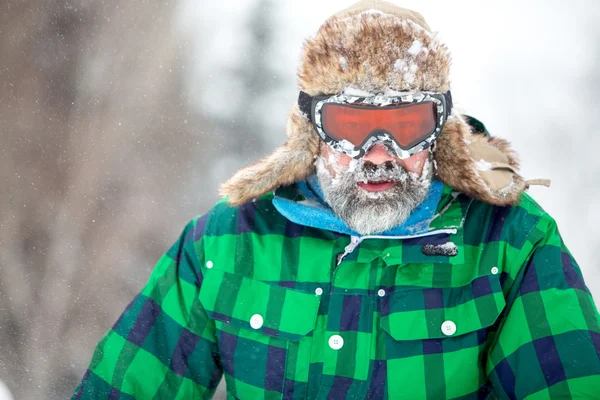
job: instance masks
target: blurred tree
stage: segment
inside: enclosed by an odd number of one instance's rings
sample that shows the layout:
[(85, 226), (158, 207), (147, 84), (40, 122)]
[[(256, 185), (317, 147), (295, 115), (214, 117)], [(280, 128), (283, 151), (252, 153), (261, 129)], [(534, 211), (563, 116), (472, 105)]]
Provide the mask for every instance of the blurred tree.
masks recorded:
[(173, 3), (157, 3), (146, 0), (97, 2), (60, 0), (33, 2), (6, 0), (0, 4), (0, 152), (0, 349), (0, 375), (19, 399), (68, 398), (89, 362), (94, 345), (146, 281), (151, 268), (187, 221), (215, 200), (189, 184), (193, 173), (210, 169), (213, 144), (210, 137), (198, 133), (207, 118), (192, 110), (184, 91), (183, 72), (187, 64), (187, 43), (172, 26)]
[[(88, 365), (94, 346), (146, 281), (153, 266), (189, 219), (208, 210), (217, 197), (206, 188), (216, 187), (223, 154), (245, 162), (262, 152), (265, 122), (271, 116), (261, 101), (277, 87), (270, 65), (273, 1), (259, 0), (241, 30), (249, 40), (243, 64), (227, 72), (244, 86), (229, 116), (217, 118), (198, 112), (187, 88), (194, 56), (190, 40), (173, 25), (177, 2), (64, 0), (33, 2), (5, 0), (0, 3), (0, 296), (0, 376), (19, 399), (61, 399), (69, 397)], [(211, 40), (210, 34), (193, 40)]]
[[(267, 139), (275, 135), (269, 133), (268, 120), (272, 120), (273, 114), (268, 102), (269, 96), (281, 90), (281, 85), (272, 66), (273, 59), (276, 10), (277, 6), (273, 0), (258, 0), (241, 19), (224, 24), (220, 22), (194, 29), (194, 39), (212, 43), (212, 49), (231, 53), (224, 57), (208, 53), (197, 60), (200, 84), (196, 95), (200, 98), (202, 104), (220, 109), (212, 118), (213, 125), (209, 128), (227, 150), (224, 154), (228, 159), (226, 164), (238, 167), (263, 155)], [(219, 42), (227, 35), (219, 36), (215, 31), (228, 30), (233, 37), (232, 48), (228, 48), (228, 42)], [(213, 66), (213, 63), (223, 62), (223, 57), (228, 59), (223, 65)], [(207, 70), (213, 71), (218, 70), (218, 74), (206, 73)], [(226, 171), (222, 178), (229, 175), (232, 171)], [(215, 106), (214, 102), (223, 102), (220, 106)], [(214, 12), (207, 7), (206, 12)], [(282, 125), (279, 130), (284, 130)]]
[(249, 44), (244, 55), (244, 62), (238, 65), (231, 73), (240, 77), (245, 86), (242, 101), (237, 103), (237, 107), (232, 114), (236, 116), (230, 127), (233, 134), (237, 133), (235, 146), (232, 150), (237, 154), (246, 156), (251, 155), (250, 159), (254, 160), (265, 146), (264, 139), (268, 137), (266, 119), (274, 117), (264, 101), (268, 94), (280, 89), (276, 79), (276, 74), (270, 64), (271, 60), (269, 55), (273, 48), (273, 36), (274, 32), (272, 19), (275, 14), (275, 4), (273, 0), (259, 0), (248, 17), (247, 27)]

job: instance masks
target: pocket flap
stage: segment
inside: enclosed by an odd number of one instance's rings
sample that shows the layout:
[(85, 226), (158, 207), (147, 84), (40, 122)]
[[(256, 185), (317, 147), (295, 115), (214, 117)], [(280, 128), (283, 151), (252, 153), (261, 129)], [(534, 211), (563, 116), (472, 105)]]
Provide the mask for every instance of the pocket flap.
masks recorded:
[(406, 290), (397, 290), (386, 298), (382, 298), (383, 303), (381, 310), (380, 326), (396, 340), (418, 340), (462, 335), (488, 327), (492, 325), (505, 307), (505, 300), (498, 277), (492, 275), (479, 277), (466, 286), (455, 288), (413, 288)]
[[(272, 285), (237, 274), (212, 269), (206, 271), (200, 293), (200, 301), (211, 318), (242, 328), (259, 332), (267, 335), (295, 341), (306, 335), (314, 329), (320, 301), (320, 296), (309, 294), (278, 286)], [(253, 324), (249, 321), (254, 317)]]

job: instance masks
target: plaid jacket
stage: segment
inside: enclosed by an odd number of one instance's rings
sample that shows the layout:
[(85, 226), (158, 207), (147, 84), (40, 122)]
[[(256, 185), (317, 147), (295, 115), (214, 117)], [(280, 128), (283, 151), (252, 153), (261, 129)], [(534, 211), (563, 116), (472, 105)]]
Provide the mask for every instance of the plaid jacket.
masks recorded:
[[(223, 374), (231, 399), (525, 399), (600, 399), (600, 335), (599, 316), (578, 266), (561, 239), (555, 223), (527, 194), (515, 207), (493, 207), (445, 188), (432, 226), (440, 231), (429, 236), (400, 239), (369, 238), (361, 241), (335, 232), (302, 226), (287, 220), (273, 207), (272, 194), (236, 209), (221, 202), (205, 215), (190, 222), (172, 248), (159, 261), (147, 284), (99, 343), (89, 367), (75, 393), (73, 399), (210, 399)], [(286, 191), (291, 199), (299, 196), (293, 186)]]

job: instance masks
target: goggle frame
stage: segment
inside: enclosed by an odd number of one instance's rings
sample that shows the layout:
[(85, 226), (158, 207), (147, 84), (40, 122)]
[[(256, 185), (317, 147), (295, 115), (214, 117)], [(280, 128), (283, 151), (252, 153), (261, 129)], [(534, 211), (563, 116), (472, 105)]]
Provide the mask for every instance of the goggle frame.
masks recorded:
[[(331, 147), (335, 150), (346, 154), (353, 158), (358, 159), (364, 156), (375, 143), (382, 142), (401, 159), (406, 159), (421, 151), (431, 147), (441, 132), (451, 112), (452, 100), (450, 92), (444, 94), (436, 92), (423, 91), (415, 92), (401, 92), (393, 96), (385, 96), (381, 94), (369, 97), (363, 97), (344, 94), (329, 96), (310, 96), (301, 90), (299, 98), (299, 104), (301, 111), (308, 116), (320, 137)], [(402, 146), (389, 132), (382, 130), (376, 130), (372, 132), (357, 146), (347, 140), (338, 140), (328, 135), (323, 128), (321, 111), (324, 105), (330, 103), (344, 105), (351, 105), (384, 107), (394, 105), (402, 105), (408, 107), (414, 104), (420, 104), (426, 102), (434, 102), (437, 113), (436, 125), (433, 131), (426, 137), (420, 138), (409, 146)], [(310, 115), (307, 107), (310, 103)]]

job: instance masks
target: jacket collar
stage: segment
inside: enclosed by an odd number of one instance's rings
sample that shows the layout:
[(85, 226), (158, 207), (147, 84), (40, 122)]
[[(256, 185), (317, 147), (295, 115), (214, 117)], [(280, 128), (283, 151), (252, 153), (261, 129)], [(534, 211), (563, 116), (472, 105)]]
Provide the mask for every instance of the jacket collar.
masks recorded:
[[(406, 238), (422, 236), (427, 236), (438, 233), (455, 233), (457, 229), (462, 228), (467, 211), (472, 199), (455, 191), (437, 180), (433, 180), (428, 194), (425, 200), (418, 206), (404, 223), (385, 232), (377, 234), (376, 237), (389, 238)], [(361, 237), (358, 233), (349, 228), (344, 221), (340, 219), (326, 203), (316, 175), (311, 175), (307, 180), (298, 182), (289, 186), (281, 187), (275, 191), (273, 202), (276, 209), (289, 220), (300, 225), (331, 231), (356, 237)]]

